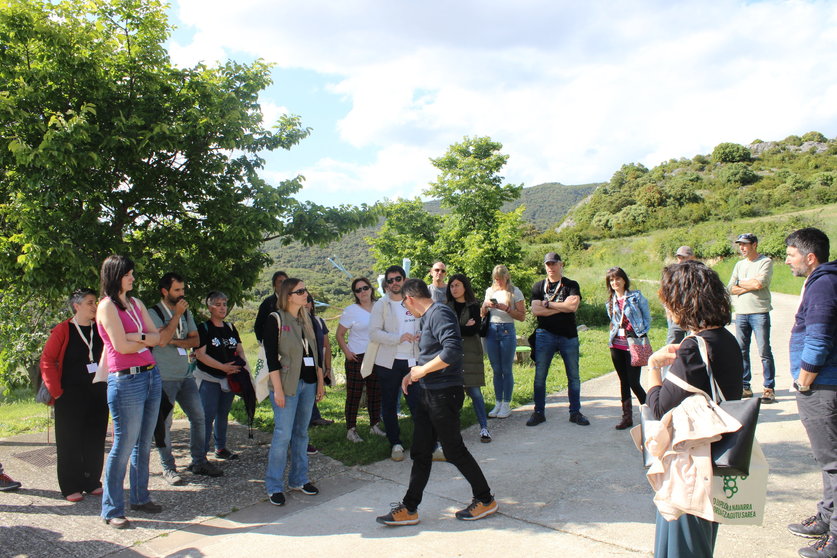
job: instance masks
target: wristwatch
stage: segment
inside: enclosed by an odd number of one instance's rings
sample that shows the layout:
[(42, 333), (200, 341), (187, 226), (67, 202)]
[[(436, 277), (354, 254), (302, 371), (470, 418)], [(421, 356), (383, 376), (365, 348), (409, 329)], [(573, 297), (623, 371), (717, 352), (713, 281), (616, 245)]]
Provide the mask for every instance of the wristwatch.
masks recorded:
[(544, 308), (549, 308), (549, 300), (546, 300), (544, 303)]
[(801, 392), (805, 392), (810, 391), (811, 387), (810, 385), (803, 385), (797, 384), (796, 386), (798, 391)]
[(146, 336), (143, 332), (141, 335), (141, 340), (144, 341), (146, 340)]

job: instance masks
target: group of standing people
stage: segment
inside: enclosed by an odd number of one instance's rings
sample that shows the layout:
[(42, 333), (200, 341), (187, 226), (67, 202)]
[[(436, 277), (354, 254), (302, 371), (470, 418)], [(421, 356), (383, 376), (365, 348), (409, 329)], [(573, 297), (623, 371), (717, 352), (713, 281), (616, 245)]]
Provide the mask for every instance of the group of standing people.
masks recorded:
[[(85, 494), (102, 495), (102, 520), (116, 528), (128, 527), (123, 481), (130, 461), (130, 509), (155, 514), (163, 508), (152, 501), (148, 488), (150, 450), (155, 439), (165, 478), (170, 484), (182, 484), (171, 449), (171, 412), (176, 401), (189, 417), (191, 465), (187, 468), (194, 474), (220, 476), (224, 472), (206, 459), (214, 432), (216, 459), (234, 459), (238, 457), (226, 448), (227, 415), (233, 398), (225, 379), (247, 365), (235, 327), (224, 322), (227, 296), (215, 291), (207, 299), (211, 319), (197, 327), (184, 298), (185, 280), (176, 273), (166, 273), (158, 283), (162, 299), (149, 310), (141, 301), (129, 295), (134, 285), (134, 263), (127, 257), (114, 255), (104, 260), (100, 275), (100, 294), (88, 288), (74, 291), (69, 302), (74, 317), (57, 325), (50, 334), (41, 358), (41, 375), (55, 409), (58, 483), (63, 497), (72, 502), (82, 501)], [(109, 414), (113, 423), (113, 445), (105, 463), (103, 456)], [(199, 362), (194, 372), (189, 357), (189, 351), (194, 348)]]

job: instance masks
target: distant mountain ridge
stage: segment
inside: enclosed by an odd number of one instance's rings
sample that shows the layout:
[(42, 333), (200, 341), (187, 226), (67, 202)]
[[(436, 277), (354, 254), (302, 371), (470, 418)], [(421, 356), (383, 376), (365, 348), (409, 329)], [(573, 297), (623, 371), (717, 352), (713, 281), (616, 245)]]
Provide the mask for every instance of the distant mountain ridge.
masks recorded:
[[(346, 235), (340, 239), (324, 247), (308, 247), (296, 242), (284, 247), (277, 241), (268, 241), (263, 248), (274, 259), (274, 265), (264, 274), (268, 276), (276, 269), (302, 269), (322, 273), (337, 272), (327, 258), (334, 257), (353, 275), (371, 275), (374, 262), (365, 239), (374, 236), (381, 224), (375, 227), (367, 227)], [(599, 183), (576, 185), (565, 185), (553, 182), (541, 184), (523, 189), (520, 198), (503, 206), (503, 211), (510, 211), (522, 205), (526, 207), (523, 216), (525, 220), (539, 230), (543, 231), (557, 224), (571, 209), (588, 196), (598, 187)], [(435, 213), (443, 213), (438, 200), (431, 200), (424, 204), (428, 212)]]

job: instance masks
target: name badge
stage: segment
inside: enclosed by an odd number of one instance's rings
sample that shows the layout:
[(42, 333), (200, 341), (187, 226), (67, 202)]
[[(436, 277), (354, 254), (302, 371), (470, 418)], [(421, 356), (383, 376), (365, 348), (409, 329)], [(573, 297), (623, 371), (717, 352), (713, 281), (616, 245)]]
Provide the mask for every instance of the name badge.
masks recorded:
[(408, 365), (409, 367), (413, 367), (416, 366), (416, 359), (414, 358), (408, 358)]
[(177, 349), (179, 355), (182, 356), (187, 356), (188, 354), (187, 350), (179, 347)]
[(312, 367), (315, 366), (314, 358), (311, 356), (305, 356), (303, 359), (304, 366), (308, 367)]
[(618, 331), (618, 336), (623, 337), (627, 336), (624, 328), (619, 328)]
[(95, 363), (88, 363), (86, 366), (88, 373), (93, 374), (97, 372), (98, 367), (98, 363), (93, 362)]

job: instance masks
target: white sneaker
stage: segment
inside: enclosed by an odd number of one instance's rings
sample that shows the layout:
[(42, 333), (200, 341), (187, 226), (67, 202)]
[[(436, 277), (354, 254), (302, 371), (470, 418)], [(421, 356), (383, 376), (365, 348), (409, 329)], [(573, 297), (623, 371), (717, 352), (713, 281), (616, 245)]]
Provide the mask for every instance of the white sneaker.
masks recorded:
[(393, 446), (391, 453), (391, 459), (394, 461), (399, 462), (404, 460), (404, 449), (401, 444), (397, 444)]
[(480, 431), (480, 441), (483, 443), (490, 443), (491, 441), (491, 437), (488, 429), (483, 427)]
[(511, 415), (510, 402), (503, 402), (499, 411), (496, 416), (496, 418), (503, 419), (508, 417)]
[(497, 401), (494, 408), (488, 413), (488, 417), (493, 418), (497, 418), (497, 416), (503, 405), (503, 401)]
[(370, 428), (370, 433), (378, 436), (385, 437), (386, 433), (381, 429), (377, 423)]
[(350, 442), (358, 443), (363, 442), (363, 440), (358, 433), (357, 434), (356, 428), (350, 428), (347, 432), (347, 440), (352, 441)]

